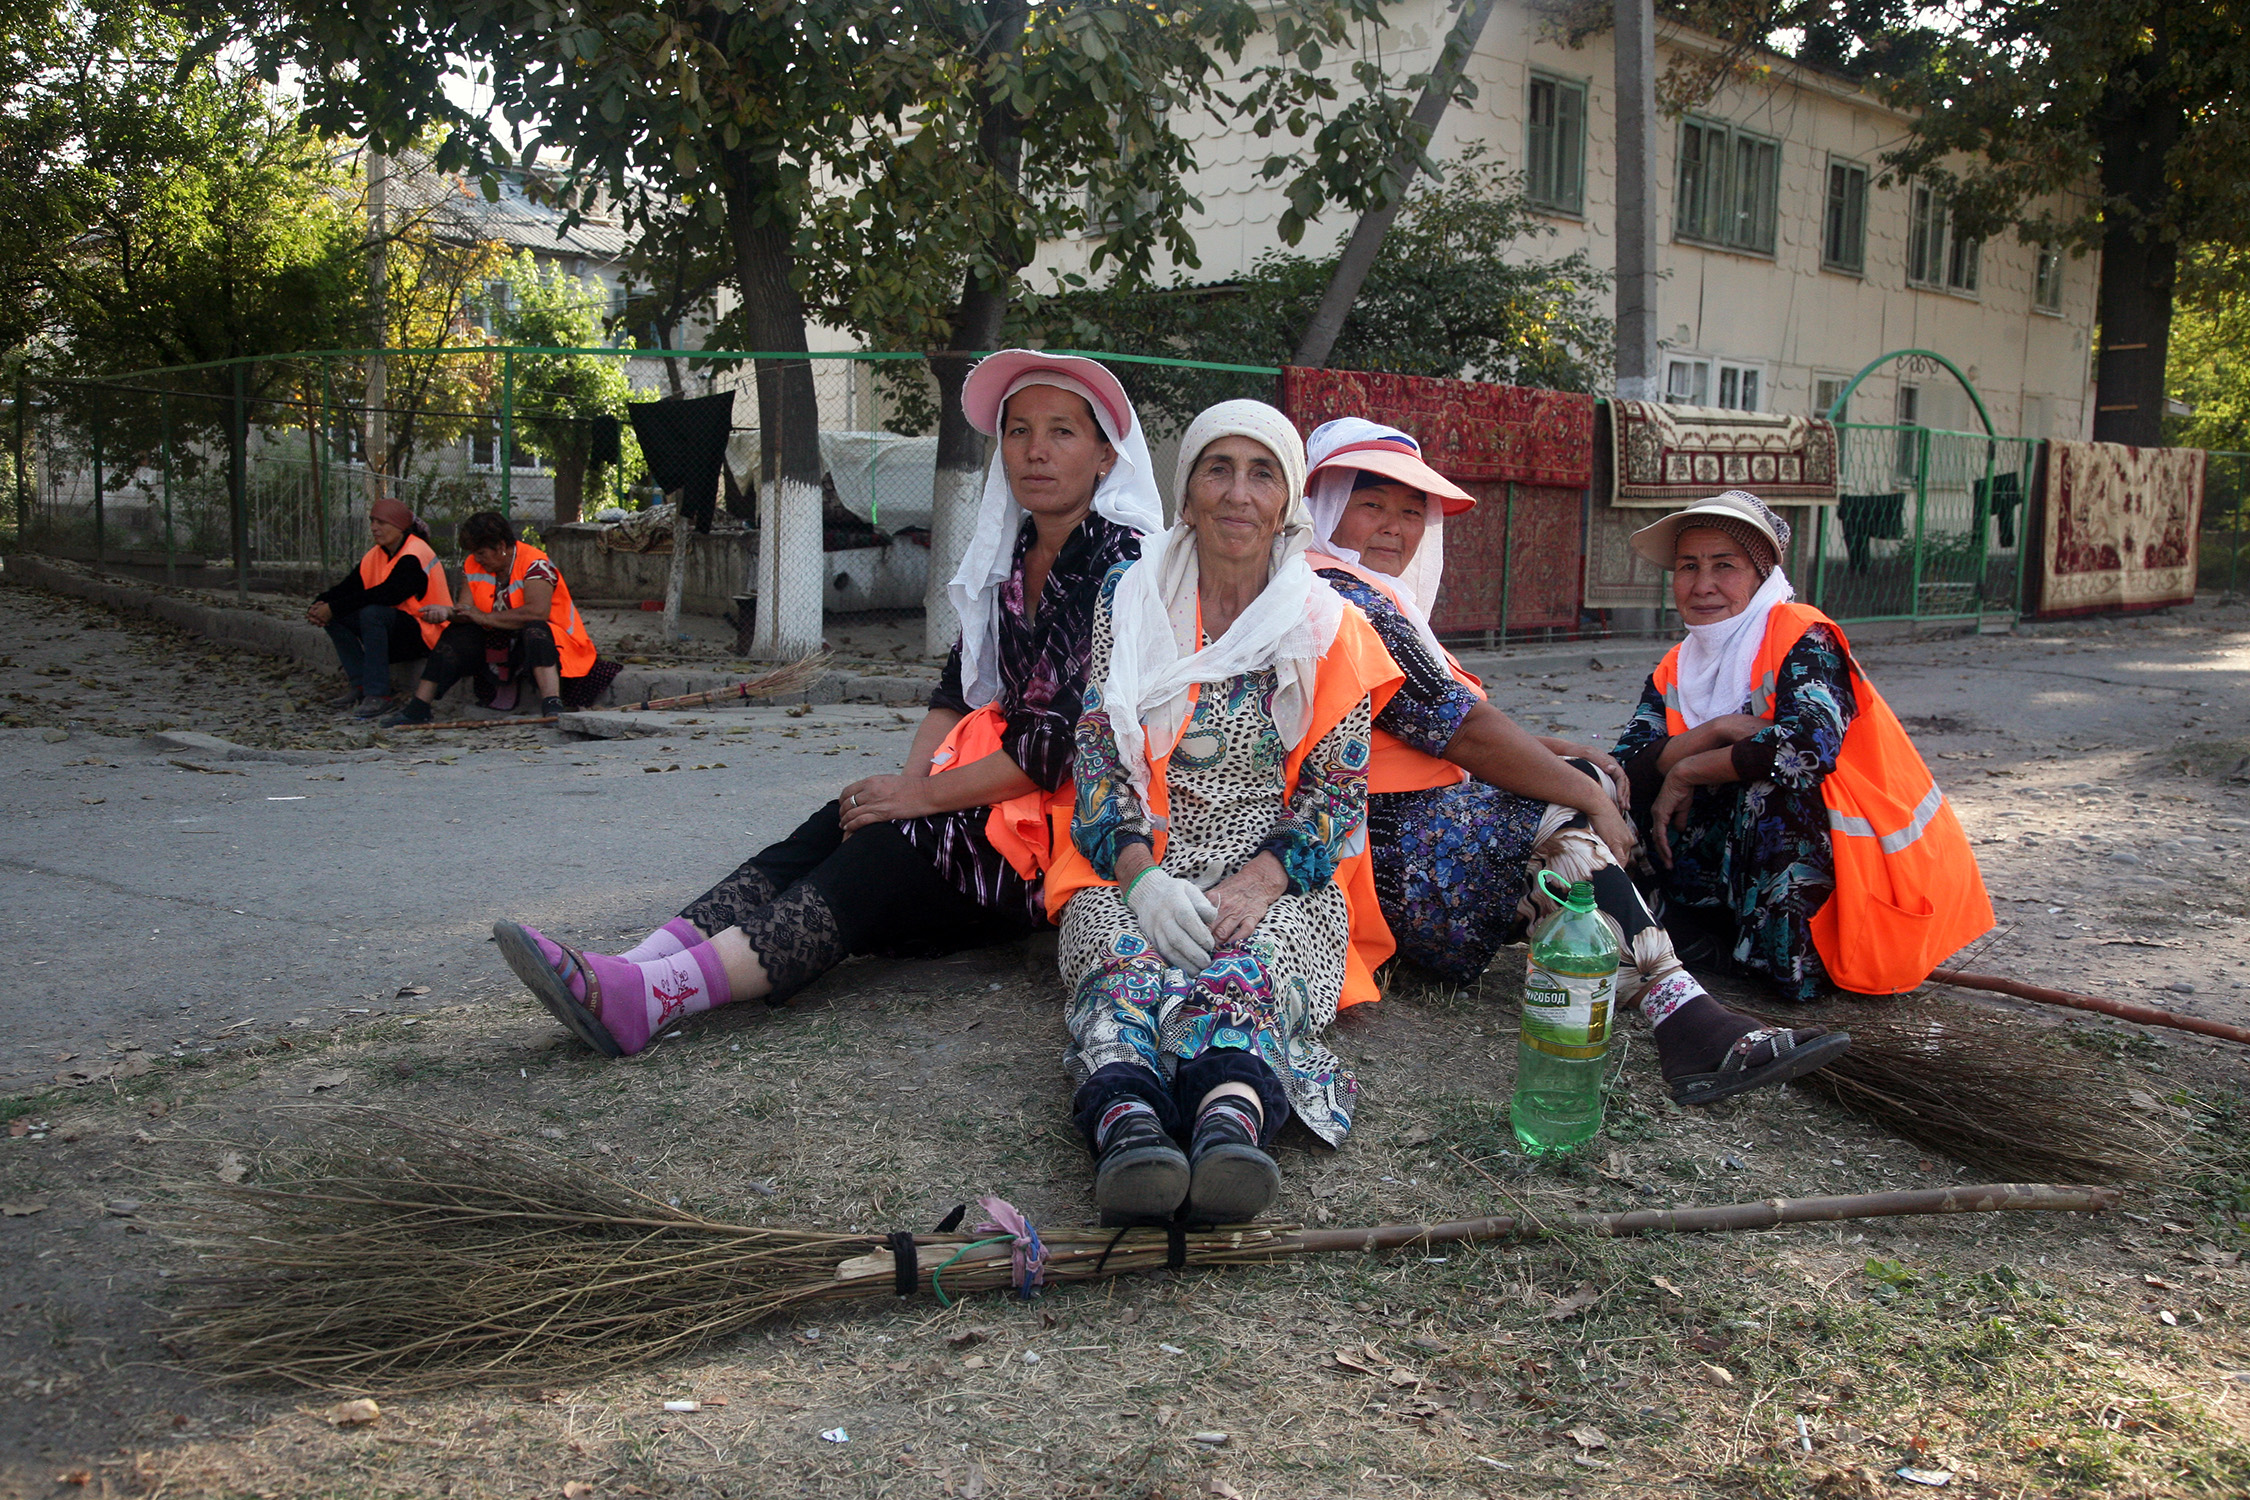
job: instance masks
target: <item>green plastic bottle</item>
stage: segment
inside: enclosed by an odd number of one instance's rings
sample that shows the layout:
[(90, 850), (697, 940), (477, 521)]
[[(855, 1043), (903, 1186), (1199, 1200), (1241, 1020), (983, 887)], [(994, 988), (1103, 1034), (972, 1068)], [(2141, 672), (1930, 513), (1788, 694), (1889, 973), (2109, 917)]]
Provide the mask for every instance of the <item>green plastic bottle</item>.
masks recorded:
[(1601, 1124), (1603, 1078), (1621, 944), (1616, 927), (1597, 909), (1591, 884), (1579, 881), (1560, 893), (1561, 880), (1542, 869), (1542, 888), (1562, 904), (1533, 934), (1522, 1006), (1517, 1079), (1510, 1112), (1514, 1133), (1528, 1155), (1564, 1152), (1595, 1136)]

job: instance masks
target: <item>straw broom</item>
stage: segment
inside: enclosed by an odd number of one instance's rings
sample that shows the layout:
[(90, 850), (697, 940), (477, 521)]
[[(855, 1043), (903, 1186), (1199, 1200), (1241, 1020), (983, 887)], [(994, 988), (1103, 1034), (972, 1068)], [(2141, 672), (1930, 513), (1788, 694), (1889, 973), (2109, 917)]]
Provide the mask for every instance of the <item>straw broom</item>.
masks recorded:
[[(722, 688), (623, 705), (620, 711), (631, 712), (682, 709), (726, 701), (740, 701), (777, 696), (803, 689), (817, 681), (830, 664), (831, 654), (823, 648), (752, 679), (747, 679)], [(548, 715), (478, 720), (453, 720), (389, 726), (394, 730), (473, 729), (553, 725), (560, 716)]]
[[(343, 1112), (361, 1140), (320, 1151), (273, 1181), (227, 1188), (213, 1218), (182, 1237), (209, 1262), (170, 1340), (201, 1370), (225, 1379), (282, 1381), (320, 1389), (418, 1391), (468, 1383), (561, 1385), (688, 1352), (800, 1308), (892, 1298), (901, 1284), (894, 1252), (913, 1244), (913, 1286), (949, 1296), (1012, 1286), (1016, 1277), (1010, 1238), (973, 1231), (905, 1236), (733, 1225), (677, 1209), (545, 1152), (452, 1126), (369, 1111)], [(1608, 1236), (1726, 1230), (1914, 1213), (2107, 1210), (2119, 1200), (2115, 1188), (2002, 1184), (1613, 1214), (1573, 1214), (1544, 1222), (1528, 1215), (1326, 1231), (1274, 1224), (1191, 1231), (1043, 1228), (1047, 1283), (1097, 1279), (1169, 1265), (1218, 1266), (1573, 1232)]]

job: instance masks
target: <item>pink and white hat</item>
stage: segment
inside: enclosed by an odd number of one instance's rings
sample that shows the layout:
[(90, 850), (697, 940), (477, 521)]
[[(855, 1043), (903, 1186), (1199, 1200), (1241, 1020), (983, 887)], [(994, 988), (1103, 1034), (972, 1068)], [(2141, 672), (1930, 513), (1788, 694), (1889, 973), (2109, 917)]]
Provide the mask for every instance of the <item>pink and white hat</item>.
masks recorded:
[(1122, 442), (1136, 426), (1135, 411), (1120, 381), (1100, 363), (1090, 358), (1020, 348), (997, 351), (976, 364), (967, 378), (962, 397), (966, 416), (978, 431), (995, 436), (1006, 398), (1023, 384), (1028, 376), (1051, 375), (1063, 377), (1062, 381), (1048, 381), (1086, 397), (1113, 442)]

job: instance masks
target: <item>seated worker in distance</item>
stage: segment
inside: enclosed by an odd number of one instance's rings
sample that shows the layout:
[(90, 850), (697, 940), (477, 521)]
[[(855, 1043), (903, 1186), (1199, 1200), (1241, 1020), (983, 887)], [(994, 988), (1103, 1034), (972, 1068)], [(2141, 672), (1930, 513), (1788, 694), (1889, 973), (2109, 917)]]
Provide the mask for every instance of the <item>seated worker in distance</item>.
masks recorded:
[(445, 627), (435, 642), (412, 699), (380, 721), (384, 725), (428, 723), (432, 718), (431, 705), (463, 677), (472, 677), (478, 699), (512, 709), (526, 671), (536, 684), (542, 716), (593, 704), (618, 672), (616, 664), (601, 660), (558, 567), (541, 549), (518, 539), (510, 522), (497, 512), (472, 513), (458, 528), (468, 600), (423, 609), (421, 619)]
[(1318, 581), (1307, 564), (1303, 444), (1286, 417), (1265, 403), (1236, 399), (1201, 412), (1180, 442), (1180, 521), (1104, 584), (1077, 744), (1071, 843), (1048, 878), (1049, 906), (1061, 909), (1060, 969), (1065, 985), (1074, 1117), (1096, 1160), (1094, 1194), (1105, 1223), (1169, 1220), (1182, 1206), (1200, 1223), (1240, 1223), (1266, 1210), (1280, 1191), (1279, 1168), (1264, 1149), (1293, 1113), (1329, 1145), (1349, 1132), (1357, 1085), (1321, 1039), (1341, 1004), (1374, 997), (1371, 975), (1352, 972), (1354, 908), (1344, 884), (1366, 881), (1364, 825), (1371, 694), (1396, 684), (1397, 672), (1363, 617)]
[(379, 718), (397, 707), (390, 685), (391, 664), (423, 658), (439, 639), (439, 626), (420, 619), (422, 609), (450, 605), (450, 590), (445, 570), (436, 558), (427, 526), (401, 501), (385, 497), (370, 503), (369, 529), (373, 543), (352, 571), (314, 601), (305, 614), (308, 622), (326, 629), (348, 682), (346, 691), (328, 706), (366, 718)]
[(1051, 821), (1068, 805), (1074, 729), (1085, 684), (1096, 593), (1113, 564), (1137, 556), (1138, 535), (1162, 528), (1162, 509), (1141, 427), (1120, 382), (1095, 361), (1012, 349), (989, 356), (968, 377), (962, 398), (972, 424), (998, 437), (970, 544), (948, 590), (962, 629), (900, 773), (856, 780), (782, 841), (761, 851), (631, 950), (615, 957), (565, 948), (534, 929), (503, 921), (494, 928), (503, 955), (534, 995), (591, 1047), (610, 1056), (637, 1053), (668, 1023), (738, 999), (780, 1004), (853, 953), (939, 954), (1005, 941), (1049, 924), (1043, 874), (1051, 856)]
[(1619, 1008), (1638, 1006), (1653, 1024), (1663, 1074), (1679, 1102), (1701, 1104), (1800, 1076), (1848, 1049), (1849, 1037), (1818, 1030), (1770, 1031), (1719, 1004), (1683, 967), (1622, 865), (1635, 841), (1615, 799), (1627, 783), (1615, 761), (1599, 750), (1530, 736), (1486, 700), (1480, 684), (1439, 643), (1428, 622), (1443, 576), (1443, 518), (1469, 510), (1475, 499), (1423, 463), (1416, 440), (1398, 429), (1349, 418), (1326, 423), (1311, 434), (1310, 509), (1316, 540), (1310, 560), (1321, 577), (1366, 615), (1405, 678), (1375, 717), (1368, 800), (1374, 883), (1384, 921), (1401, 954), (1456, 984), (1474, 983), (1503, 945), (1521, 940), (1535, 906), (1553, 909), (1531, 880), (1541, 864), (1593, 886), (1597, 901), (1624, 934), (1638, 981), (1619, 985)]
[(1954, 813), (1898, 720), (1860, 669), (1840, 628), (1817, 609), (1797, 602), (1780, 562), (1789, 542), (1789, 525), (1752, 494), (1731, 490), (1633, 533), (1631, 546), (1672, 574), (1673, 593), (1688, 634), (1658, 665), (1614, 751), (1632, 782), (1634, 812), (1652, 847), (1661, 917), (1689, 963), (1737, 966), (1766, 978), (1790, 1001), (1812, 1000), (1832, 984), (1853, 993), (1890, 994), (1912, 990), (1943, 960), (1994, 926), (1993, 912), (1973, 853)]

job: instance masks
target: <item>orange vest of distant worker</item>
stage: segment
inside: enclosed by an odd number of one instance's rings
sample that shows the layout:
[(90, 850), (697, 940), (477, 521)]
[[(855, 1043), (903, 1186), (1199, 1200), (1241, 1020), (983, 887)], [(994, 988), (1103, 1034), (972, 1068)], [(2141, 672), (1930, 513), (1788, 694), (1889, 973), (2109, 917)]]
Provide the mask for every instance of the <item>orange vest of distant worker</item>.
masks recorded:
[[(558, 568), (548, 618), (558, 650), (560, 676), (573, 678), (585, 676), (597, 658), (595, 647)], [(520, 540), (514, 544), (513, 572), (504, 590), (494, 576), (483, 571), (472, 555), (465, 565), (464, 577), (474, 606), (487, 613), (520, 607), (524, 599), (523, 579), (532, 563), (549, 559), (542, 550)]]
[[(1285, 798), (1294, 796), (1305, 756), (1366, 697), (1377, 712), (1404, 678), (1371, 626), (1357, 609), (1347, 607), (1335, 639), (1316, 667), (1312, 718), (1301, 740), (1288, 752), (1283, 765)], [(1381, 999), (1373, 974), (1395, 952), (1395, 943), (1380, 912), (1373, 884), (1372, 861), (1363, 824), (1332, 877), (1344, 894), (1350, 915), (1350, 938), (1339, 1008)], [(1100, 877), (1069, 835), (1070, 806), (1060, 808), (1045, 892), (1050, 918), (1057, 920), (1071, 896), (1088, 886), (1117, 884)], [(1153, 853), (1161, 862), (1167, 839), (1169, 750), (1150, 763), (1148, 814), (1154, 826)], [(1190, 715), (1201, 688), (1190, 688)]]
[(450, 606), (452, 601), (446, 573), (428, 542), (413, 534), (407, 534), (397, 556), (386, 552), (379, 546), (371, 547), (358, 563), (358, 576), (363, 588), (371, 590), (383, 582), (400, 557), (411, 557), (420, 562), (425, 571), (426, 585), (420, 596), (400, 601), (395, 607), (418, 626), (426, 648), (434, 648), (443, 626), (420, 620), (418, 611), (431, 606)]
[[(1971, 847), (1952, 809), (1895, 715), (1864, 675), (1844, 642), (1858, 713), (1847, 730), (1835, 769), (1823, 778), (1837, 888), (1809, 921), (1814, 943), (1833, 982), (1851, 992), (1880, 995), (1903, 993), (1923, 983), (1937, 965), (1994, 926), (1994, 914)], [(1842, 632), (1819, 609), (1786, 602), (1773, 608), (1752, 672), (1751, 713), (1772, 720), (1779, 672), (1790, 649), (1815, 624), (1825, 625), (1843, 641)], [(1688, 728), (1678, 708), (1676, 646), (1658, 667), (1653, 680), (1665, 698), (1668, 730), (1677, 735)]]
[[(1378, 726), (1373, 733), (1368, 778), (1370, 795), (1422, 791), (1457, 785), (1470, 779), (1470, 773), (1461, 767), (1408, 745)], [(1307, 559), (1316, 570), (1331, 569), (1346, 571), (1378, 592), (1405, 615), (1405, 608), (1396, 592), (1395, 581), (1370, 569), (1327, 554), (1313, 553)], [(1448, 650), (1443, 652), (1443, 664), (1455, 680), (1472, 691), (1480, 700), (1486, 697), (1480, 680), (1464, 669)]]

